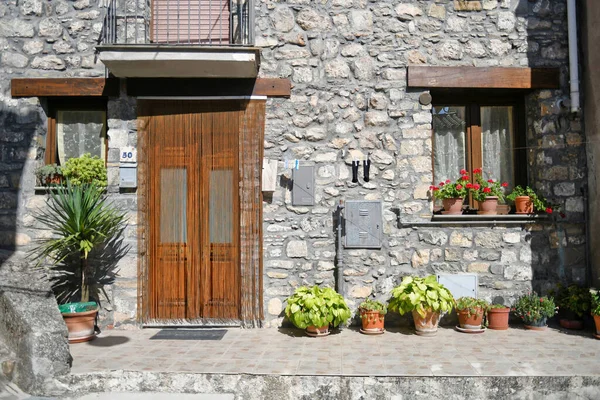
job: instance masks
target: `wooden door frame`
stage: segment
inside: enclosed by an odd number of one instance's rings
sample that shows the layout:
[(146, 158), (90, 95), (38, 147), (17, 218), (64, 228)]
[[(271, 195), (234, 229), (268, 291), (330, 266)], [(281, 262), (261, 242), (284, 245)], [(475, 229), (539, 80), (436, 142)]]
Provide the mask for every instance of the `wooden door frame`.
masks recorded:
[[(138, 100), (138, 275), (137, 321), (146, 326), (185, 324), (190, 325), (240, 325), (248, 327), (260, 326), (263, 320), (262, 241), (262, 192), (261, 187), (265, 113), (265, 100), (249, 100), (245, 97), (239, 100), (243, 110), (240, 116), (238, 165), (239, 187), (240, 223), (239, 227), (240, 243), (239, 265), (240, 293), (240, 318), (236, 320), (211, 320), (203, 319), (170, 321), (150, 319), (149, 314), (149, 246), (150, 234), (148, 212), (149, 190), (150, 190), (148, 169), (150, 161), (148, 144), (148, 116), (152, 115), (152, 104), (156, 102), (169, 101), (169, 99)], [(201, 101), (200, 98), (189, 101)]]

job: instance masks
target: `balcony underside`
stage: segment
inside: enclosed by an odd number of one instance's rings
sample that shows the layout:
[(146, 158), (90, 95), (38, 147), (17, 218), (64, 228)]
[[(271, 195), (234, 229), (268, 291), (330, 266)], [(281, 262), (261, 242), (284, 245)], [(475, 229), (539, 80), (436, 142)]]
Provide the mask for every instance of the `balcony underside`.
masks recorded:
[(258, 48), (250, 47), (236, 47), (230, 46), (224, 47), (180, 46), (158, 45), (103, 45), (97, 47), (100, 59), (114, 76), (122, 78), (256, 78), (260, 64), (260, 52)]

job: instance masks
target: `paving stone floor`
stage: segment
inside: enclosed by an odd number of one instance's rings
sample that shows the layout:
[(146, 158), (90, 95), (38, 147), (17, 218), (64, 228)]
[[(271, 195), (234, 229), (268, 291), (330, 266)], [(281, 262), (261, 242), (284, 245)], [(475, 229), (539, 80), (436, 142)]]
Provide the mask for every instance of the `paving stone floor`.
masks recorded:
[(70, 345), (74, 359), (72, 374), (112, 370), (238, 374), (379, 376), (496, 376), (519, 375), (539, 376), (546, 375), (600, 375), (600, 340), (594, 339), (590, 331), (570, 332), (550, 328), (543, 332), (514, 328), (504, 331), (489, 330), (482, 334), (465, 334), (443, 326), (436, 337), (421, 337), (414, 334), (412, 329), (404, 328), (391, 329), (379, 336), (364, 336), (353, 328), (346, 328), (327, 337), (315, 338), (306, 337), (297, 329), (228, 329), (222, 340), (149, 340), (159, 329), (113, 330), (103, 332), (93, 342)]

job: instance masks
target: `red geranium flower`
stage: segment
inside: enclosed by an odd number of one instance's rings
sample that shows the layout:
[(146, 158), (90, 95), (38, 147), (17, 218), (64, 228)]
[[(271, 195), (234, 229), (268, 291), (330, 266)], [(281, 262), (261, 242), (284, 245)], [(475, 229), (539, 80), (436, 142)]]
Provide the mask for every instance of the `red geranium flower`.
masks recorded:
[(473, 172), (475, 174), (481, 173), (482, 171), (482, 169), (478, 168), (476, 169), (474, 169)]
[(440, 189), (438, 187), (434, 187), (433, 190), (433, 191), (437, 191)]
[(501, 187), (507, 187), (508, 185), (508, 183), (507, 182), (503, 182), (501, 185), (503, 186)]
[(471, 183), (467, 183), (466, 186), (467, 189), (469, 189), (473, 188), (473, 185)]
[(457, 186), (456, 184), (456, 189), (459, 190), (460, 190), (464, 187), (462, 185), (458, 184)]
[(440, 182), (439, 185), (441, 187), (445, 186), (444, 185), (444, 182)]
[(547, 214), (552, 214), (553, 211), (552, 208), (548, 207), (547, 206), (546, 210), (545, 210)]
[(460, 178), (463, 180), (469, 180), (469, 176), (468, 175), (464, 175)]
[(430, 190), (434, 189), (435, 186), (431, 185), (429, 187)]
[(483, 190), (484, 193), (490, 193), (491, 191), (492, 190), (488, 187), (485, 187)]
[(473, 187), (475, 190), (479, 190), (480, 189), (480, 185), (478, 184), (474, 184)]
[(467, 174), (467, 171), (465, 169), (461, 169), (460, 172), (461, 175), (463, 175)]
[(446, 184), (451, 183), (451, 180), (449, 179), (448, 178), (445, 182)]
[(494, 183), (494, 180), (492, 179), (488, 179), (488, 181), (486, 182), (490, 183)]

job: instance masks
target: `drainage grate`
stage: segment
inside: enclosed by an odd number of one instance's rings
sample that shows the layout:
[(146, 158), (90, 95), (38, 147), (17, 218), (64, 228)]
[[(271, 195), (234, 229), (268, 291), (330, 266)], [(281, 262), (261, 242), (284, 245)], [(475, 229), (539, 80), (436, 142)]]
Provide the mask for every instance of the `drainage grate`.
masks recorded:
[(218, 329), (203, 330), (191, 329), (163, 329), (149, 339), (152, 340), (212, 340), (217, 341), (223, 338), (227, 331), (224, 329), (216, 330)]

